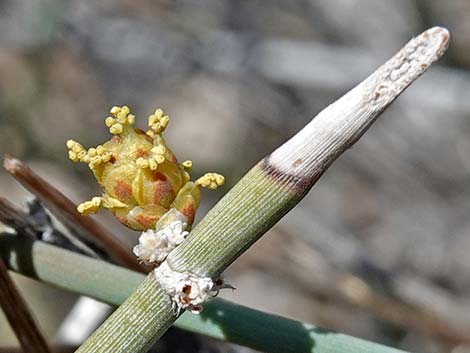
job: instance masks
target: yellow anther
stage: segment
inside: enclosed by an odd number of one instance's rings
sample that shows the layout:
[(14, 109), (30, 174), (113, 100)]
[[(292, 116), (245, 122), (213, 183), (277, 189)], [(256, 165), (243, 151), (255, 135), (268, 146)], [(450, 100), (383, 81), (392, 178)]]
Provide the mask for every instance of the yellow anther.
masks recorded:
[(169, 121), (169, 117), (165, 115), (161, 109), (157, 109), (154, 114), (150, 115), (148, 119), (148, 126), (156, 133), (161, 133), (167, 126)]
[(79, 159), (76, 153), (70, 150), (68, 153), (69, 159), (75, 162), (79, 161)]
[(66, 144), (66, 145), (68, 149), (72, 149), (72, 148), (77, 142), (71, 139), (67, 141)]
[(127, 116), (130, 112), (130, 110), (128, 106), (122, 106), (121, 109), (121, 113)]
[(89, 155), (87, 156), (93, 157), (97, 155), (97, 150), (94, 148), (90, 148), (87, 153)]
[(83, 146), (77, 143), (76, 143), (72, 146), (71, 150), (76, 153), (78, 153), (83, 150), (84, 150)]
[(102, 162), (108, 162), (111, 158), (111, 154), (109, 152), (105, 152), (101, 157), (102, 158)]
[(97, 156), (90, 158), (90, 163), (89, 161), (90, 167), (91, 168), (92, 168), (102, 163), (102, 159), (101, 156)]
[(165, 147), (161, 145), (157, 146), (155, 146), (149, 151), (153, 153), (153, 154), (150, 158), (146, 159), (142, 157), (139, 157), (136, 161), (136, 165), (142, 168), (149, 168), (152, 170), (156, 170), (158, 167), (158, 165), (163, 163), (166, 159), (164, 155), (166, 151)]
[(136, 165), (141, 168), (148, 168), (149, 166), (149, 162), (145, 159), (141, 157), (139, 157), (136, 161)]
[(215, 189), (219, 186), (223, 185), (225, 180), (223, 176), (217, 173), (208, 173), (196, 180), (196, 184), (201, 186), (202, 187), (211, 189)]
[(109, 129), (114, 123), (115, 125), (115, 119), (112, 117), (107, 117), (105, 120), (105, 124)]
[(118, 114), (121, 110), (122, 109), (118, 106), (113, 106), (110, 111), (110, 113), (114, 115)]
[(156, 163), (161, 164), (165, 161), (165, 157), (163, 155), (159, 154), (155, 156), (153, 157), (155, 158), (153, 158)]
[(166, 152), (166, 148), (162, 145), (157, 145), (159, 146), (154, 146), (151, 150), (152, 153), (162, 155)]
[(148, 160), (149, 168), (152, 170), (156, 170), (158, 166), (157, 160), (156, 162), (154, 159), (150, 159)]
[(116, 117), (117, 122), (119, 122), (121, 124), (126, 124), (127, 122), (127, 117), (123, 112), (119, 112), (121, 113), (117, 114), (117, 119)]
[(89, 201), (87, 201), (78, 205), (77, 210), (77, 211), (83, 215), (87, 215), (91, 213), (96, 213), (100, 207), (101, 206), (102, 198), (98, 197), (94, 197)]
[(217, 185), (220, 186), (221, 186), (225, 183), (225, 179), (223, 175), (216, 173), (214, 173)]
[[(135, 120), (135, 116), (130, 113), (129, 107), (125, 106), (121, 107), (115, 106), (111, 108), (110, 112), (114, 117), (110, 117), (106, 118), (105, 122), (106, 126), (110, 128), (110, 132), (114, 134), (118, 134), (122, 132), (122, 128), (113, 126), (120, 125), (130, 125), (134, 124)], [(121, 131), (118, 130), (121, 129)]]
[(166, 128), (169, 122), (169, 117), (167, 116), (165, 116), (160, 119), (160, 120), (156, 125), (154, 128), (154, 129), (162, 131)]
[(191, 170), (193, 165), (191, 160), (187, 160), (182, 163), (182, 164), (185, 170), (189, 171)]
[(150, 115), (148, 119), (148, 125), (149, 127), (156, 123), (157, 123), (159, 118), (155, 115)]
[(159, 118), (163, 117), (164, 113), (162, 109), (159, 108), (155, 110), (154, 115), (158, 118)]
[(96, 152), (98, 155), (102, 155), (106, 152), (106, 148), (101, 145), (98, 145), (96, 148)]
[(87, 155), (85, 151), (86, 150), (84, 150), (80, 151), (77, 155), (78, 159), (81, 160)]
[(109, 128), (110, 133), (115, 134), (120, 134), (122, 132), (123, 128), (122, 124), (118, 123), (117, 123), (113, 125)]
[(128, 205), (115, 198), (111, 197), (110, 196), (105, 194), (104, 196), (103, 194), (102, 200), (101, 207), (110, 208), (110, 209), (115, 208), (120, 208), (127, 207)]
[(166, 148), (162, 145), (157, 145), (159, 146), (154, 146), (151, 150), (152, 154), (153, 152), (153, 157), (150, 159), (152, 159), (158, 164), (162, 164), (165, 160), (166, 159), (165, 156)]

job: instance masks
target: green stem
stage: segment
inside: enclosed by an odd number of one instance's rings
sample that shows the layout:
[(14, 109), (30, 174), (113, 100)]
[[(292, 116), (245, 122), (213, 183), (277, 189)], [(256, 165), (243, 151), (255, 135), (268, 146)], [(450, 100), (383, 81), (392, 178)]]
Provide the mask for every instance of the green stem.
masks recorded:
[[(180, 272), (189, 272), (194, 275), (215, 277), (221, 272), (301, 199), (335, 160), (358, 140), (378, 117), (402, 92), (445, 52), (450, 36), (446, 29), (435, 27), (414, 38), (401, 50), (374, 73), (336, 102), (326, 108), (296, 135), (255, 166), (194, 229), (185, 242), (169, 255), (164, 268)], [(81, 353), (111, 352), (116, 353), (135, 353), (144, 352), (150, 344), (161, 336), (177, 317), (172, 314), (171, 302), (150, 273), (147, 279), (77, 351)], [(177, 277), (174, 272), (168, 271)]]
[(201, 276), (216, 277), (251, 245), (269, 229), (301, 199), (303, 194), (291, 189), (288, 185), (269, 176), (259, 163), (247, 173), (204, 218), (193, 230), (185, 242), (171, 253), (167, 260), (173, 269), (179, 271), (187, 271)]
[[(273, 353), (344, 353), (354, 352), (373, 353), (404, 353), (395, 349), (318, 328), (314, 326), (252, 309), (217, 298), (207, 303), (203, 312), (199, 315), (185, 313), (175, 322), (175, 326), (190, 331), (198, 333), (214, 338), (246, 346), (261, 351)], [(41, 242), (15, 236), (0, 236), (0, 255), (11, 270), (63, 289), (91, 297), (112, 305), (120, 305), (133, 293), (146, 276), (99, 260), (81, 255)], [(157, 302), (156, 297), (141, 299), (147, 303), (146, 310), (153, 311), (152, 302)], [(145, 286), (150, 285), (155, 285), (145, 280)]]

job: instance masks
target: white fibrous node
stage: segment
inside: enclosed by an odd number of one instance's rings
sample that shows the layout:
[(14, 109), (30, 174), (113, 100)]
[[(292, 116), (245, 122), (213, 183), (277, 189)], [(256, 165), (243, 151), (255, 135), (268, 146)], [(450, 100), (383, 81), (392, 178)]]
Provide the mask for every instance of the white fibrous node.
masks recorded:
[(154, 263), (158, 264), (163, 262), (171, 251), (181, 244), (189, 233), (183, 230), (186, 228), (186, 223), (178, 220), (178, 221), (173, 222), (158, 231), (150, 230), (143, 232), (139, 238), (139, 244), (133, 248), (133, 252), (139, 259), (148, 264)]
[(200, 277), (186, 272), (184, 273), (173, 271), (170, 267), (167, 262), (163, 262), (159, 267), (154, 270), (154, 273), (156, 280), (163, 290), (171, 297), (174, 308), (179, 315), (180, 310), (188, 310), (195, 314), (200, 313), (203, 309), (202, 304), (210, 297), (216, 296), (220, 288), (234, 288), (226, 285), (221, 286), (217, 280), (215, 281), (208, 277)]

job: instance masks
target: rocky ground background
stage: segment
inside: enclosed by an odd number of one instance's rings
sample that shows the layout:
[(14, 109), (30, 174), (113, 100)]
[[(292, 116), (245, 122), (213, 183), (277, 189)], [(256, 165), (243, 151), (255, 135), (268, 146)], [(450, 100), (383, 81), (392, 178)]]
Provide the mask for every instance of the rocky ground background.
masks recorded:
[[(103, 123), (110, 106), (126, 104), (134, 111), (141, 128), (154, 108), (163, 107), (172, 119), (166, 135), (178, 158), (194, 160), (194, 176), (211, 169), (225, 173), (228, 185), (216, 193), (205, 192), (200, 217), (257, 161), (305, 125), (317, 112), (354, 86), (416, 34), (433, 25), (447, 25), (453, 36), (447, 56), (400, 97), (359, 143), (330, 169), (304, 201), (227, 271), (227, 277), (238, 289), (223, 296), (247, 305), (416, 352), (470, 352), (470, 2), (465, 0), (351, 0), (243, 1), (215, 0), (194, 1), (110, 0), (103, 1), (7, 0), (0, 2), (0, 151), (26, 160), (40, 174), (78, 203), (98, 193), (88, 168), (69, 162), (64, 142), (71, 137), (89, 146), (98, 144), (109, 134)], [(52, 341), (76, 297), (15, 275), (48, 338)], [(159, 352), (252, 352), (245, 348), (229, 345), (173, 330), (159, 345)], [(0, 195), (22, 204), (28, 194), (2, 171), (0, 175)], [(131, 247), (139, 235), (124, 229), (106, 214), (97, 216)], [(0, 346), (12, 346), (16, 342), (0, 312)], [(413, 310), (429, 314), (430, 320), (414, 320)], [(460, 334), (459, 339), (449, 338), (443, 331)], [(436, 320), (445, 327), (436, 329)]]

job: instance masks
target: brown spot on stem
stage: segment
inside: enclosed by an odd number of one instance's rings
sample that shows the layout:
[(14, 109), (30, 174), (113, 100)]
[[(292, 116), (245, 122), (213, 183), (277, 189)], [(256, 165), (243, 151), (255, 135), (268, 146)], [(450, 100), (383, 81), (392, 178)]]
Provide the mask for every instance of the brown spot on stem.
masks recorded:
[[(264, 174), (268, 177), (277, 182), (284, 185), (289, 188), (300, 196), (303, 195), (310, 190), (314, 183), (322, 175), (309, 176), (297, 175), (282, 171), (272, 164), (271, 164), (269, 156), (267, 156), (258, 164)], [(295, 164), (298, 160), (297, 161), (292, 164)]]

